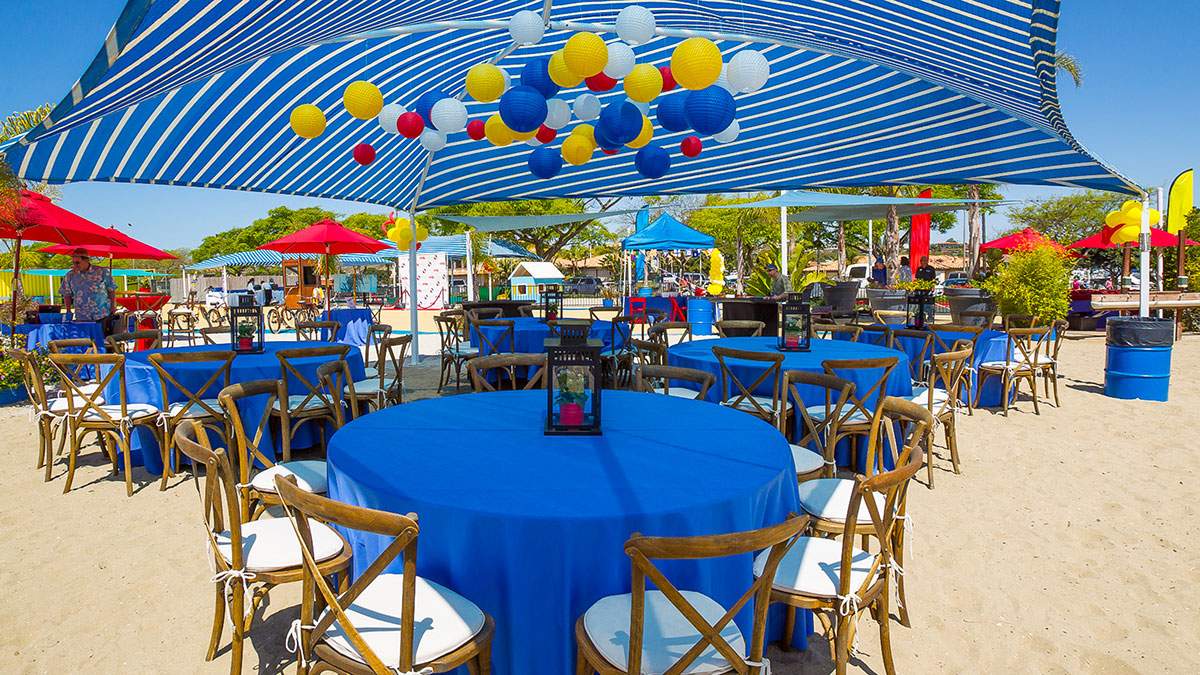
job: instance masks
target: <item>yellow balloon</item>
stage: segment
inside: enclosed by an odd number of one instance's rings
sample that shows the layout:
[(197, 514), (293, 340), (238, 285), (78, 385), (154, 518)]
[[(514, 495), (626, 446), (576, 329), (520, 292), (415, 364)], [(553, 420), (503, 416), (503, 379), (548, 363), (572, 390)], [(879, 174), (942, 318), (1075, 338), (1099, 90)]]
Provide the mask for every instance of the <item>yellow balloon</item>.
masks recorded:
[(1128, 200), (1123, 203), (1121, 207), (1121, 211), (1127, 213), (1131, 213), (1135, 211), (1140, 210), (1141, 205), (1139, 201), (1133, 200)]
[(383, 106), (383, 97), (379, 89), (372, 83), (362, 80), (353, 82), (344, 89), (343, 102), (346, 109), (353, 117), (362, 120), (368, 120), (377, 116)]
[(398, 242), (408, 234), (408, 226), (402, 227), (398, 225), (389, 229), (386, 236), (390, 240), (394, 242)]
[(1151, 208), (1149, 211), (1149, 225), (1152, 226), (1159, 224), (1162, 218), (1162, 214), (1159, 210)]
[(474, 100), (482, 102), (490, 102), (496, 100), (504, 93), (505, 83), (504, 77), (500, 68), (490, 63), (481, 63), (470, 68), (466, 76), (465, 87), (467, 92)]
[(1107, 213), (1105, 220), (1105, 225), (1111, 228), (1120, 226), (1124, 221), (1124, 214), (1118, 210)]
[(1125, 224), (1112, 234), (1111, 239), (1114, 243), (1121, 244), (1138, 240), (1140, 227), (1132, 224)]
[(649, 102), (661, 93), (663, 85), (663, 79), (661, 71), (655, 66), (648, 64), (638, 64), (633, 69), (624, 79), (623, 84), (626, 94), (631, 100), (644, 103)]
[(562, 143), (561, 153), (565, 161), (573, 165), (578, 166), (585, 164), (591, 159), (594, 149), (594, 145), (585, 137), (579, 134), (572, 134)]
[(428, 228), (426, 226), (418, 224), (416, 231), (416, 241), (423, 241), (428, 238), (429, 234)]
[(396, 218), (393, 222), (393, 226), (408, 229), (410, 225), (410, 220), (407, 218), (402, 217)]
[(649, 119), (644, 116), (641, 130), (635, 139), (626, 144), (628, 148), (638, 149), (648, 144), (653, 137), (653, 126)]
[(601, 72), (607, 64), (608, 58), (607, 46), (602, 38), (594, 33), (581, 32), (573, 35), (566, 42), (562, 51), (565, 64), (572, 73), (581, 78), (591, 77)]
[(489, 142), (496, 146), (505, 146), (509, 144), (514, 140), (513, 133), (503, 122), (498, 113), (494, 113), (485, 121), (485, 136)]
[(314, 105), (304, 104), (293, 109), (290, 115), (290, 126), (295, 133), (305, 139), (312, 139), (318, 137), (324, 132), (326, 125), (326, 118), (321, 109)]
[(713, 296), (720, 295), (724, 289), (724, 285), (719, 283), (710, 283), (706, 288), (708, 294)]
[(582, 136), (590, 145), (594, 149), (597, 145), (594, 134), (594, 127), (590, 124), (583, 123), (576, 126), (571, 133), (572, 136)]
[(573, 88), (578, 86), (583, 82), (583, 77), (575, 75), (567, 66), (565, 62), (563, 53), (561, 50), (554, 53), (551, 57), (548, 64), (548, 72), (549, 76), (554, 83), (563, 88)]
[(721, 74), (722, 64), (721, 52), (715, 43), (705, 38), (693, 37), (682, 41), (673, 51), (670, 62), (671, 74), (679, 85), (687, 89), (696, 90), (705, 88), (715, 83)]

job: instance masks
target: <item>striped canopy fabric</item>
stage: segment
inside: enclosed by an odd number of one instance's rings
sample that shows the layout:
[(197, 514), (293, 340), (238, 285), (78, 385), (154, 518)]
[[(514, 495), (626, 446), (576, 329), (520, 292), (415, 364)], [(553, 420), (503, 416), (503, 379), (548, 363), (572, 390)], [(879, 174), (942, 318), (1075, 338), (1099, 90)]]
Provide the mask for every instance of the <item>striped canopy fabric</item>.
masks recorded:
[[(759, 49), (771, 63), (771, 77), (764, 89), (737, 97), (740, 137), (722, 145), (706, 138), (703, 154), (687, 159), (677, 149), (683, 135), (656, 128), (655, 140), (671, 151), (672, 170), (658, 181), (641, 178), (628, 149), (564, 170), (550, 181), (534, 178), (525, 167), (530, 147), (520, 143), (500, 148), (455, 133), (445, 149), (430, 154), (417, 143), (350, 116), (341, 105), (341, 93), (352, 80), (367, 79), (380, 87), (386, 100), (412, 109), (418, 96), (433, 89), (460, 96), (468, 67), (495, 58), (515, 82), (528, 59), (552, 55), (576, 29), (593, 30), (613, 41), (612, 23), (623, 4), (570, 0), (419, 1), (415, 0), (272, 0), (129, 0), (97, 57), (44, 123), (2, 150), (23, 178), (59, 183), (85, 180), (198, 186), (339, 198), (408, 209), (507, 199), (777, 190), (810, 187), (992, 182), (1080, 187), (1135, 193), (1138, 187), (1092, 156), (1071, 136), (1059, 110), (1054, 62), (1059, 0), (638, 0), (657, 15), (657, 36), (635, 50), (639, 62), (664, 65), (683, 36), (700, 35), (717, 40), (726, 60), (743, 48)], [(504, 28), (517, 10), (542, 12), (550, 29), (537, 45), (515, 47)], [(322, 107), (329, 123), (323, 136), (307, 142), (289, 131), (288, 113), (301, 102)], [(365, 168), (352, 161), (351, 149), (359, 142), (372, 143), (379, 155)], [(496, 103), (467, 103), (472, 120), (495, 113)], [(619, 87), (599, 96), (603, 103), (624, 95)], [(584, 89), (560, 92), (568, 102)], [(678, 88), (661, 96), (686, 95)]]
[[(466, 254), (466, 235), (456, 235), (431, 236), (421, 242), (420, 254), (440, 253), (454, 259), (465, 258)], [(520, 246), (508, 241), (493, 238), (488, 241), (487, 252), (489, 256), (499, 258), (519, 258), (536, 260), (537, 256)], [(379, 257), (394, 259), (408, 254), (407, 250), (402, 252), (395, 248), (393, 243), (383, 239), (394, 247), (378, 252)]]
[[(255, 249), (249, 251), (237, 252), (207, 259), (187, 266), (186, 269), (190, 271), (216, 269), (224, 267), (240, 267), (253, 266), (276, 267), (280, 266), (285, 256), (276, 251)], [(341, 266), (356, 266), (389, 265), (389, 261), (379, 255), (369, 254), (343, 254), (334, 256)], [(287, 259), (317, 259), (323, 256), (319, 254), (287, 254)]]

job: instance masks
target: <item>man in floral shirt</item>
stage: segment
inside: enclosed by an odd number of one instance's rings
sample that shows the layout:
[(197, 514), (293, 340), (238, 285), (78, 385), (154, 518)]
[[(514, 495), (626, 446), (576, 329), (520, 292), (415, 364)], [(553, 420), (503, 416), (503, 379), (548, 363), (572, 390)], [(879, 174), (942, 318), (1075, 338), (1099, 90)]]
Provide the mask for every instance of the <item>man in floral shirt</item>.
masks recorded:
[(65, 276), (61, 284), (61, 292), (66, 310), (74, 312), (74, 321), (105, 321), (107, 329), (107, 319), (112, 316), (116, 286), (108, 269), (91, 265), (86, 249), (76, 249), (72, 256), (72, 269)]

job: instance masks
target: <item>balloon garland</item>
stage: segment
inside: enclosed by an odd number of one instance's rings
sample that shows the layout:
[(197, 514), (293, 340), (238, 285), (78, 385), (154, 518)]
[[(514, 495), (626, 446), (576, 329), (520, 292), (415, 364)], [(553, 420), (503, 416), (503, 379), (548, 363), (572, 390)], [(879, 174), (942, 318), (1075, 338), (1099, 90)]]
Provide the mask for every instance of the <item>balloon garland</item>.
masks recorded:
[[(1101, 232), (1101, 238), (1104, 243), (1121, 244), (1137, 241), (1140, 234), (1143, 214), (1142, 204), (1135, 200), (1127, 200), (1120, 208), (1107, 214), (1104, 227)], [(1156, 226), (1161, 220), (1161, 211), (1151, 208), (1148, 214), (1150, 227)]]

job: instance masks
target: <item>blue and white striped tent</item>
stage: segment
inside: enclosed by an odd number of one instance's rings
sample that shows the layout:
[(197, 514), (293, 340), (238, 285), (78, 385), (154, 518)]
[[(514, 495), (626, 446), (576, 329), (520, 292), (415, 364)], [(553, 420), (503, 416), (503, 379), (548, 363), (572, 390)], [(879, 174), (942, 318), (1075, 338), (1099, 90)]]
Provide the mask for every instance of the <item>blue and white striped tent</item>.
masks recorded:
[[(275, 267), (281, 266), (284, 255), (276, 251), (255, 249), (218, 256), (189, 265), (185, 269), (192, 271), (217, 269), (227, 267), (243, 267), (252, 266)], [(340, 265), (350, 266), (390, 265), (389, 261), (378, 255), (366, 254), (342, 254), (334, 256)], [(320, 254), (289, 254), (287, 259), (318, 259)]]
[[(663, 66), (683, 36), (700, 35), (716, 39), (727, 59), (744, 47), (760, 49), (771, 63), (771, 79), (758, 93), (737, 95), (741, 135), (731, 144), (708, 143), (702, 155), (688, 160), (674, 150), (670, 174), (651, 182), (635, 172), (630, 151), (595, 158), (582, 167), (567, 167), (553, 180), (536, 179), (525, 169), (526, 144), (496, 147), (455, 134), (446, 148), (431, 155), (417, 143), (350, 116), (340, 102), (347, 83), (363, 78), (380, 86), (386, 99), (412, 109), (418, 96), (433, 89), (459, 96), (468, 67), (492, 59), (516, 79), (526, 61), (558, 50), (573, 30), (592, 30), (614, 39), (613, 21), (622, 4), (584, 0), (495, 0), (491, 2), (428, 2), (413, 0), (234, 1), (129, 0), (94, 61), (42, 125), (2, 149), (20, 177), (57, 183), (85, 180), (199, 186), (339, 198), (413, 209), (466, 202), (545, 197), (717, 192), (892, 184), (992, 182), (1083, 187), (1135, 193), (1138, 187), (1088, 153), (1070, 134), (1059, 110), (1054, 59), (1059, 0), (711, 0), (702, 3), (638, 0), (657, 14), (657, 36), (634, 50), (639, 61)], [(542, 12), (549, 28), (540, 44), (515, 47), (506, 29), (507, 19), (520, 9)], [(324, 136), (307, 142), (288, 130), (289, 111), (300, 103), (314, 103), (324, 110), (329, 124)], [(360, 141), (374, 144), (379, 158), (366, 168), (353, 163), (351, 148)], [(471, 118), (482, 119), (496, 111), (496, 104), (468, 103)], [(685, 134), (657, 131), (656, 141), (673, 150)], [(600, 95), (602, 103), (623, 95), (620, 87)], [(580, 90), (559, 94), (570, 101)]]
[[(467, 250), (467, 237), (463, 233), (458, 235), (430, 236), (421, 243), (420, 254), (442, 253), (453, 259), (465, 258)], [(537, 257), (521, 246), (504, 240), (490, 239), (488, 243), (488, 254), (493, 257), (502, 258), (512, 258), (537, 259)], [(394, 243), (384, 239), (392, 248), (382, 250), (376, 254), (382, 258), (395, 258), (408, 253), (407, 251), (401, 252), (396, 249)]]

